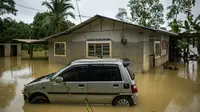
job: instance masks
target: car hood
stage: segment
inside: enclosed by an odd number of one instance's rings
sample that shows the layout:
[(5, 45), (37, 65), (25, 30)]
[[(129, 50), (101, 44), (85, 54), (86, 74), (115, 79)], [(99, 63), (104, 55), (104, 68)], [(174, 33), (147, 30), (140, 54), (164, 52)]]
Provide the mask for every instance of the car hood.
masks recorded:
[(50, 79), (50, 77), (52, 77), (56, 72), (52, 73), (51, 73), (47, 75), (43, 76), (40, 77), (34, 80), (27, 84), (28, 85), (45, 79)]

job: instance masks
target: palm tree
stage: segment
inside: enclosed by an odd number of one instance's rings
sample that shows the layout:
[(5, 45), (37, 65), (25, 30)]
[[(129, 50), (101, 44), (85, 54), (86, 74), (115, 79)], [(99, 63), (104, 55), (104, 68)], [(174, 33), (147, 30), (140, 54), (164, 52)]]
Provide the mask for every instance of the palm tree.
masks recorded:
[(68, 17), (75, 18), (75, 15), (70, 11), (73, 10), (74, 10), (74, 8), (72, 4), (68, 2), (70, 2), (70, 0), (50, 0), (50, 2), (44, 1), (43, 0), (42, 5), (47, 7), (50, 11), (50, 15), (48, 16), (47, 17), (44, 21), (42, 27), (43, 31), (47, 32), (46, 33), (46, 35), (51, 35), (62, 31), (68, 29), (72, 25), (70, 21), (69, 22)]

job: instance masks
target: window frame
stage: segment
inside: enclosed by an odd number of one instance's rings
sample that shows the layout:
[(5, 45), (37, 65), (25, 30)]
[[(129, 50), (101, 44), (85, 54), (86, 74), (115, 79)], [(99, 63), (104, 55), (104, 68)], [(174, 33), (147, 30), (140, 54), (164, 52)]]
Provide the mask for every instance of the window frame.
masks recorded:
[[(66, 56), (66, 42), (54, 42), (54, 56)], [(64, 55), (62, 55), (56, 54), (56, 44), (64, 44)]]
[[(88, 49), (89, 45), (90, 44), (109, 44), (109, 56), (105, 58), (112, 58), (112, 42), (110, 41), (86, 41), (86, 58), (97, 58), (97, 56), (89, 56), (89, 47)], [(104, 54), (103, 57), (104, 59)]]
[[(159, 40), (155, 40), (154, 45), (155, 57), (156, 58), (160, 58), (161, 56), (161, 41)], [(160, 46), (160, 54), (158, 55), (156, 55), (156, 44), (159, 44)]]

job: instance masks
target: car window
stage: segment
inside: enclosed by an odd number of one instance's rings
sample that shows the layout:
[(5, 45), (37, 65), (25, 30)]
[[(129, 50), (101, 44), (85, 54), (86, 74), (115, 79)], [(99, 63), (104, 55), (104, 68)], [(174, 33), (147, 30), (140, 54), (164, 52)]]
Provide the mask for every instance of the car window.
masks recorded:
[(87, 81), (86, 77), (87, 78), (86, 74), (87, 76), (87, 69), (88, 71), (87, 66), (79, 66), (77, 67), (73, 67), (64, 72), (60, 75), (63, 79), (63, 81), (67, 82), (80, 81)]
[(77, 81), (87, 81), (87, 79), (88, 71), (87, 66), (79, 66), (81, 67), (75, 67), (74, 69), (74, 73), (76, 77), (77, 75)]
[(89, 81), (120, 81), (122, 80), (121, 75), (119, 70), (118, 65), (106, 65), (100, 64), (98, 65), (91, 65), (90, 68), (90, 72)]
[(135, 78), (135, 75), (134, 74), (129, 67), (126, 67), (127, 70), (132, 80), (136, 79)]

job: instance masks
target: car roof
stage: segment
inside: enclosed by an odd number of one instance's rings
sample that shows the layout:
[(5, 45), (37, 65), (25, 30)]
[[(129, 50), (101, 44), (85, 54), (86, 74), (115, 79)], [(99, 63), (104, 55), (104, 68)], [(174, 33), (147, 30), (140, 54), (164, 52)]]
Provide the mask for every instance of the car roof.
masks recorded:
[(120, 59), (116, 59), (118, 58), (114, 59), (113, 58), (111, 59), (107, 58), (109, 59), (81, 59), (74, 61), (71, 63), (72, 65), (81, 64), (117, 64), (122, 63), (122, 60)]

